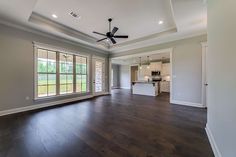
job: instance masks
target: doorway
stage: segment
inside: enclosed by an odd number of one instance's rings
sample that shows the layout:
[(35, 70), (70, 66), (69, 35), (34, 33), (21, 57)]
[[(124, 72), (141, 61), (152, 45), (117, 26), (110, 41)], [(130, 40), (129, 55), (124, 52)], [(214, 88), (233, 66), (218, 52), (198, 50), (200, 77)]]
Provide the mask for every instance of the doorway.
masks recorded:
[(208, 89), (207, 85), (208, 87), (207, 74), (207, 61), (208, 57), (207, 56), (208, 46), (206, 42), (202, 43), (202, 103), (203, 107), (206, 107), (207, 109), (207, 97)]
[[(171, 103), (172, 101), (172, 93), (173, 95), (172, 88), (172, 56), (173, 48), (167, 48), (169, 49), (165, 49), (147, 52), (140, 53), (136, 54), (120, 56), (111, 58), (112, 65), (113, 64), (118, 64), (120, 68), (119, 69), (120, 86), (118, 87), (125, 89), (131, 89), (132, 92), (132, 86), (133, 88), (132, 82), (136, 81), (141, 82), (147, 82), (148, 80), (151, 82), (159, 82), (157, 86), (158, 86), (158, 93), (162, 93), (168, 95)], [(161, 81), (160, 79), (161, 76)]]
[(137, 81), (138, 81), (138, 66), (131, 66), (131, 83)]

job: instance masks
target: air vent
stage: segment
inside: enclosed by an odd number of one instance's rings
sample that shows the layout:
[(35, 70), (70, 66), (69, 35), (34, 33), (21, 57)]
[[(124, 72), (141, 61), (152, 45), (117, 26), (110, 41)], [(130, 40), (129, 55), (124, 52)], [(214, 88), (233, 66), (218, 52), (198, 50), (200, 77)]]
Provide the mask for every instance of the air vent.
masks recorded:
[(72, 11), (71, 13), (70, 11), (70, 15), (75, 18), (80, 18), (80, 16), (76, 13)]

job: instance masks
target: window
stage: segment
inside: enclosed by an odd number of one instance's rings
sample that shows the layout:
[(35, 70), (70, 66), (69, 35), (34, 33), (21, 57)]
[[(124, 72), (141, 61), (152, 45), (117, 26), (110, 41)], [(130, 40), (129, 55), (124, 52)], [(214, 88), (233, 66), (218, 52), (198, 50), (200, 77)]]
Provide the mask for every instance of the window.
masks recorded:
[(95, 61), (95, 92), (102, 92), (103, 88), (103, 62), (101, 61)]
[(38, 64), (37, 71), (38, 80), (37, 84), (38, 92), (38, 97), (40, 97), (56, 95), (56, 52), (44, 50), (42, 49), (38, 49), (37, 66)]
[(73, 54), (59, 52), (53, 51), (37, 48), (36, 56), (37, 56), (36, 63), (37, 67), (36, 78), (37, 76), (36, 87), (36, 97), (40, 98), (43, 97), (55, 96), (74, 93), (84, 93), (88, 92), (88, 81), (87, 77), (88, 77), (87, 71), (88, 67), (88, 57), (84, 56), (81, 56)]
[(76, 56), (76, 92), (86, 92), (87, 90), (87, 59), (84, 57)]
[(114, 77), (114, 72), (112, 68), (111, 70), (111, 87), (114, 87), (114, 79), (113, 81)]
[(60, 94), (73, 93), (74, 89), (73, 91), (73, 55), (66, 54), (64, 53), (60, 53), (60, 63), (59, 61), (60, 67)]

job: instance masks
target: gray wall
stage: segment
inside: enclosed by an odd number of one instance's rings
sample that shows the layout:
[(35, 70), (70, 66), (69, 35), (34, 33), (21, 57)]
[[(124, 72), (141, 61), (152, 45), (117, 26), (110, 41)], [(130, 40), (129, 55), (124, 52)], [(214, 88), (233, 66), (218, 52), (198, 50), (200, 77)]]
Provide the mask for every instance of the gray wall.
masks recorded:
[(130, 70), (130, 66), (128, 65), (120, 65), (120, 88), (129, 89), (131, 88), (131, 81)]
[(202, 91), (202, 57), (201, 38), (197, 38), (195, 39), (191, 39), (188, 41), (179, 44), (174, 47), (172, 58), (173, 65), (172, 70), (173, 78), (172, 82), (173, 94), (172, 96), (173, 100), (188, 102), (200, 104), (202, 103), (201, 95)]
[(215, 143), (213, 142), (218, 150), (222, 157), (236, 157), (236, 127), (235, 123), (236, 117), (236, 69), (235, 71), (236, 63), (236, 46), (235, 42), (236, 32), (236, 20), (234, 16), (236, 15), (236, 9), (235, 11), (236, 1), (234, 0), (208, 0), (208, 58), (207, 62), (208, 74), (208, 118), (207, 127), (211, 133), (213, 140), (214, 138)]
[(112, 64), (113, 74), (113, 88), (119, 88), (120, 86), (120, 69), (119, 65), (115, 64)]
[[(202, 51), (201, 42), (207, 41), (207, 36), (205, 35), (195, 37), (162, 44), (153, 46), (124, 52), (120, 54), (113, 54), (112, 57), (115, 57), (124, 55), (141, 53), (169, 48), (173, 48), (173, 54), (172, 58), (173, 66), (172, 72), (173, 76), (173, 95), (172, 99), (175, 101), (187, 103), (193, 103), (199, 105), (203, 104), (202, 103), (201, 95), (202, 91)], [(130, 82), (130, 78), (129, 69), (127, 66), (121, 66), (120, 75), (121, 81), (121, 86), (127, 87)]]
[[(34, 87), (34, 67), (33, 46), (32, 41), (35, 41), (51, 45), (60, 47), (74, 51), (85, 53), (90, 55), (90, 58), (94, 54), (107, 58), (107, 55), (100, 53), (94, 49), (91, 49), (75, 45), (68, 42), (63, 42), (63, 40), (58, 38), (42, 36), (34, 33), (31, 33), (17, 29), (2, 25), (0, 25), (0, 80), (0, 111), (10, 109), (48, 102), (68, 98), (77, 97), (81, 95), (68, 96), (55, 99), (51, 99), (46, 101), (33, 101)], [(90, 89), (92, 86), (92, 81), (90, 77)], [(90, 72), (92, 66), (90, 62)], [(29, 97), (29, 100), (26, 100), (26, 97)], [(106, 84), (107, 90), (108, 88), (107, 82)], [(108, 65), (106, 70), (108, 72)], [(108, 64), (108, 58), (106, 62)], [(106, 82), (108, 81), (108, 76), (107, 78)]]

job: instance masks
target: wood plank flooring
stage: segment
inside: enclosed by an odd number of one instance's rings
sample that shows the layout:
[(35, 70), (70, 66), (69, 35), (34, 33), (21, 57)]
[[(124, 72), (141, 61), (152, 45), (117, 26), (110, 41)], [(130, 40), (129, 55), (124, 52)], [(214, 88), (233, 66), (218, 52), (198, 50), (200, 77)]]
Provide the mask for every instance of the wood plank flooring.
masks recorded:
[(202, 109), (177, 105), (168, 104), (169, 95), (164, 93), (157, 97), (149, 97), (145, 96), (131, 95), (129, 90), (124, 90), (116, 89), (111, 96), (103, 96), (80, 102), (72, 103), (68, 105), (7, 116), (0, 117), (0, 157), (214, 157), (204, 129), (206, 122), (206, 109)]

